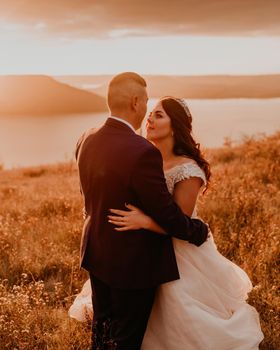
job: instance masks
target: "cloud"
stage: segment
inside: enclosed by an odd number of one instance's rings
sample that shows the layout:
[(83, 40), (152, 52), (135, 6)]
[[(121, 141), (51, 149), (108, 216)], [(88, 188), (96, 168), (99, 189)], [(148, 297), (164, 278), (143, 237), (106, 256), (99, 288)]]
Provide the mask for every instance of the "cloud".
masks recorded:
[(280, 7), (280, 0), (189, 0), (144, 0), (138, 1), (126, 0), (0, 0), (0, 20), (8, 22), (15, 22), (42, 32), (50, 33), (61, 36), (85, 38), (112, 36), (143, 35), (224, 35), (245, 36), (249, 35), (258, 36), (280, 36), (280, 23), (279, 19)]

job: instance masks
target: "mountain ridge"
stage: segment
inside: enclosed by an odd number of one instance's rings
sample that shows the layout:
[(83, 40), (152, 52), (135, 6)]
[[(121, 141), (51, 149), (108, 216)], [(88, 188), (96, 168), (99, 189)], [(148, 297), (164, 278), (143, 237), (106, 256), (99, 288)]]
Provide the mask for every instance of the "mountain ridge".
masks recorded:
[[(275, 98), (280, 97), (280, 74), (268, 74), (264, 75), (198, 75), (194, 76), (162, 75), (143, 75), (147, 82), (148, 88), (149, 97), (158, 97), (166, 95), (171, 95), (182, 98), (203, 99), (252, 98)], [(67, 82), (74, 86), (98, 85), (100, 86), (89, 88), (85, 88), (102, 96), (106, 96), (107, 86), (113, 75), (72, 75), (74, 76), (56, 76), (57, 80)]]
[(68, 84), (64, 82), (60, 82), (49, 76), (43, 75), (6, 75), (0, 77), (0, 114), (9, 115), (15, 114), (30, 115), (50, 115), (76, 113), (84, 113), (106, 111), (107, 109), (106, 101), (103, 97), (93, 93)]
[[(113, 75), (103, 75), (59, 76), (52, 77), (45, 75), (2, 75), (0, 78), (0, 115), (53, 115), (103, 112), (108, 111), (105, 96), (106, 98), (108, 84)], [(143, 75), (147, 82), (149, 98), (153, 98), (169, 95), (181, 98), (200, 99), (218, 99), (255, 98), (259, 99), (266, 98), (276, 98), (280, 97), (280, 74), (274, 75), (249, 75), (237, 76), (231, 75), (187, 76), (153, 75)]]

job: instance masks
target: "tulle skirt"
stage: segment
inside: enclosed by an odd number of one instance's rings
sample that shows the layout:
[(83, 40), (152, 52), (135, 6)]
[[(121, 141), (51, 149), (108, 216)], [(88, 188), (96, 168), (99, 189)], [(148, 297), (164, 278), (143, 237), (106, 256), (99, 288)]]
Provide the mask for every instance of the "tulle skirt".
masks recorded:
[(259, 316), (256, 310), (246, 302), (247, 296), (252, 288), (251, 282), (245, 271), (227, 259), (218, 252), (212, 236), (201, 246), (199, 247), (177, 239), (173, 239), (174, 247), (181, 279), (164, 284), (159, 287), (147, 328), (141, 350), (250, 350), (257, 349), (263, 337), (259, 321)]
[(90, 280), (88, 279), (83, 286), (82, 290), (81, 291), (76, 297), (68, 312), (69, 316), (81, 322), (83, 322), (90, 318), (91, 320), (93, 317), (92, 296), (92, 292)]

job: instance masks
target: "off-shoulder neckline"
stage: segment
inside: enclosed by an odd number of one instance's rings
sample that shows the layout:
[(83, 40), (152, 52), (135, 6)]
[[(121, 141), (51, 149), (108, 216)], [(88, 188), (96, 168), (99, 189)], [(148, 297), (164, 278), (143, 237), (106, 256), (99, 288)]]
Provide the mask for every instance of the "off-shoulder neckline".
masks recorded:
[(170, 172), (170, 171), (182, 166), (187, 165), (194, 165), (198, 167), (199, 167), (195, 161), (186, 161), (188, 162), (184, 162), (176, 165), (168, 169), (164, 170), (164, 173)]

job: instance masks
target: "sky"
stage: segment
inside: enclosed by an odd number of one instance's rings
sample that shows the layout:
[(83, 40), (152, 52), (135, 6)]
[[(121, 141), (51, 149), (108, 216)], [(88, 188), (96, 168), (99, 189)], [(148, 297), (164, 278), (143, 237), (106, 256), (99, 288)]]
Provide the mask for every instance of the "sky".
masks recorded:
[(0, 0), (0, 74), (42, 74), (57, 75), (80, 74), (113, 74), (123, 71), (136, 71), (142, 74), (171, 74), (180, 75), (225, 74), (269, 74), (280, 73), (280, 0), (274, 0), (148, 0), (134, 1), (128, 0)]

